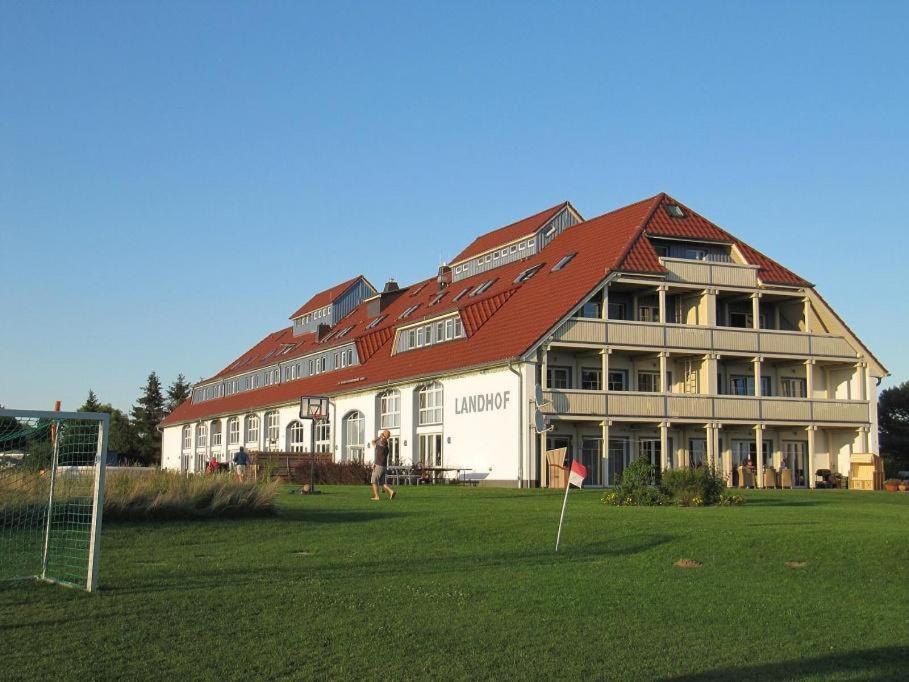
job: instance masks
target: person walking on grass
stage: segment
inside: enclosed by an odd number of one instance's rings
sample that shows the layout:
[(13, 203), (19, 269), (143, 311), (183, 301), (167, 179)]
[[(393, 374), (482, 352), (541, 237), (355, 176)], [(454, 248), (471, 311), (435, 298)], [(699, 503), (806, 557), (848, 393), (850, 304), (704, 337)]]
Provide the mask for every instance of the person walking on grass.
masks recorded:
[(238, 478), (240, 482), (244, 481), (249, 461), (249, 457), (242, 445), (238, 451), (234, 456), (233, 460)]
[(374, 466), (371, 479), (371, 483), (373, 494), (371, 499), (375, 501), (380, 499), (379, 490), (379, 485), (381, 485), (383, 490), (387, 492), (390, 500), (396, 496), (396, 492), (387, 484), (387, 477), (386, 470), (388, 461), (390, 432), (385, 430), (380, 433), (379, 437), (372, 442), (375, 449)]

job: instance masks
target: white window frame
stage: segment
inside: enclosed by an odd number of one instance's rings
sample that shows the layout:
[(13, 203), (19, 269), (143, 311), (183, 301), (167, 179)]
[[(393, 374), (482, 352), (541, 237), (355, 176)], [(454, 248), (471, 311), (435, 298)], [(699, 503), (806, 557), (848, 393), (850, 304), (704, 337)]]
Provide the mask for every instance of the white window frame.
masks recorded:
[(443, 404), (444, 392), (442, 384), (438, 382), (433, 383), (421, 386), (417, 392), (418, 410), (418, 426), (438, 425), (443, 423)]
[(182, 448), (184, 451), (191, 450), (192, 446), (192, 431), (190, 425), (184, 425), (182, 432)]
[(245, 443), (258, 443), (259, 441), (260, 431), (261, 425), (259, 416), (254, 414), (248, 414), (245, 419)]
[(218, 446), (219, 448), (222, 444), (222, 424), (220, 419), (212, 420), (210, 425), (209, 432), (210, 443), (212, 447)]
[(235, 445), (239, 443), (240, 437), (240, 432), (239, 417), (233, 417), (228, 420), (228, 445)]
[(208, 430), (206, 422), (199, 422), (196, 427), (196, 448), (198, 449), (206, 447), (208, 442)]
[(391, 389), (380, 394), (380, 428), (385, 429), (400, 428), (401, 396), (400, 391)]
[(280, 422), (278, 410), (273, 410), (265, 413), (265, 423), (266, 449), (275, 450), (279, 447), (280, 429)]
[(287, 450), (291, 452), (306, 452), (305, 429), (304, 424), (298, 420), (294, 420), (288, 427), (288, 438)]
[(315, 433), (315, 451), (318, 453), (327, 453), (331, 451), (331, 429), (330, 422), (326, 420), (316, 422), (314, 425)]
[(357, 462), (364, 462), (365, 454), (365, 417), (363, 413), (359, 411), (355, 411), (346, 415), (343, 420), (343, 430), (345, 441), (345, 457), (346, 461)]

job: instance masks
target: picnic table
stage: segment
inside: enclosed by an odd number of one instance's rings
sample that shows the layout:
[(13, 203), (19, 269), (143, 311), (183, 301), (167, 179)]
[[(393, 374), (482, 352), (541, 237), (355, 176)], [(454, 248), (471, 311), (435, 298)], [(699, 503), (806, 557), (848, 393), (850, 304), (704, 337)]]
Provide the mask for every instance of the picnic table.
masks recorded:
[(445, 482), (445, 473), (455, 472), (455, 477), (451, 479), (451, 483), (471, 483), (476, 485), (476, 480), (462, 477), (473, 469), (461, 467), (419, 466), (421, 465), (405, 466), (388, 466), (388, 476), (391, 482), (407, 485), (425, 483), (435, 484)]

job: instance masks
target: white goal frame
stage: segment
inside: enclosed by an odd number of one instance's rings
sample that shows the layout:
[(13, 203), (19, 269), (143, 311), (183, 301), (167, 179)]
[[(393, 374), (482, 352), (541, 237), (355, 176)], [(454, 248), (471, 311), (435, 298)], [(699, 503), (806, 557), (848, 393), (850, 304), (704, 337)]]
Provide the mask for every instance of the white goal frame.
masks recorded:
[[(94, 479), (92, 495), (92, 513), (89, 540), (85, 590), (91, 592), (96, 591), (98, 586), (101, 534), (105, 487), (105, 478), (110, 417), (107, 413), (49, 411), (12, 409), (0, 408), (0, 417), (10, 417), (16, 419), (44, 419), (54, 422), (66, 420), (99, 422), (97, 445), (93, 467)], [(40, 575), (26, 576), (43, 581), (80, 589), (84, 586), (47, 576), (47, 569), (52, 511), (54, 500), (54, 492), (58, 469), (59, 439), (55, 438), (50, 478), (47, 519), (43, 539), (42, 569)]]

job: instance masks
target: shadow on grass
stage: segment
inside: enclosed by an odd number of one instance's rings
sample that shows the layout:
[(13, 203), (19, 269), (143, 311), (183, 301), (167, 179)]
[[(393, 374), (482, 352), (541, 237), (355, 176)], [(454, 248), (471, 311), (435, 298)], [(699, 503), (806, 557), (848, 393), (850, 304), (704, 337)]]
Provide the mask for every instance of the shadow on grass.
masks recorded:
[(412, 515), (414, 512), (391, 510), (387, 511), (377, 510), (343, 510), (321, 509), (281, 509), (276, 518), (287, 521), (325, 524), (330, 523), (356, 523), (374, 521), (389, 518), (398, 518)]
[(706, 672), (667, 678), (676, 682), (699, 682), (754, 679), (767, 680), (795, 680), (833, 676), (839, 679), (856, 676), (859, 680), (891, 680), (906, 679), (906, 669), (905, 662), (909, 657), (909, 646), (895, 646), (855, 651), (834, 655), (805, 658), (774, 663), (737, 667), (729, 667)]
[[(425, 556), (413, 557), (398, 555), (368, 560), (352, 555), (341, 561), (320, 561), (320, 552), (314, 552), (314, 565), (307, 564), (304, 574), (296, 576), (308, 580), (354, 580), (365, 575), (372, 578), (384, 576), (397, 580), (402, 576), (435, 576), (441, 578), (466, 575), (484, 569), (493, 569), (506, 571), (535, 570), (575, 563), (587, 563), (605, 558), (635, 555), (676, 539), (667, 535), (652, 535), (633, 539), (625, 538), (573, 547), (565, 547), (557, 554), (551, 546), (544, 549), (517, 550), (445, 556), (443, 561), (427, 561)], [(211, 590), (212, 586), (229, 583), (232, 589), (259, 586), (277, 581), (286, 582), (288, 578), (288, 566), (270, 564), (247, 570), (239, 570), (235, 567), (188, 573), (175, 574), (169, 571), (152, 576), (149, 582), (131, 580), (129, 586), (102, 586), (105, 592), (137, 594), (143, 593)]]
[(745, 498), (745, 503), (746, 507), (761, 506), (788, 507), (800, 507), (821, 506), (830, 504), (832, 500), (824, 500), (786, 499), (783, 497), (772, 497), (752, 496), (750, 495)]

